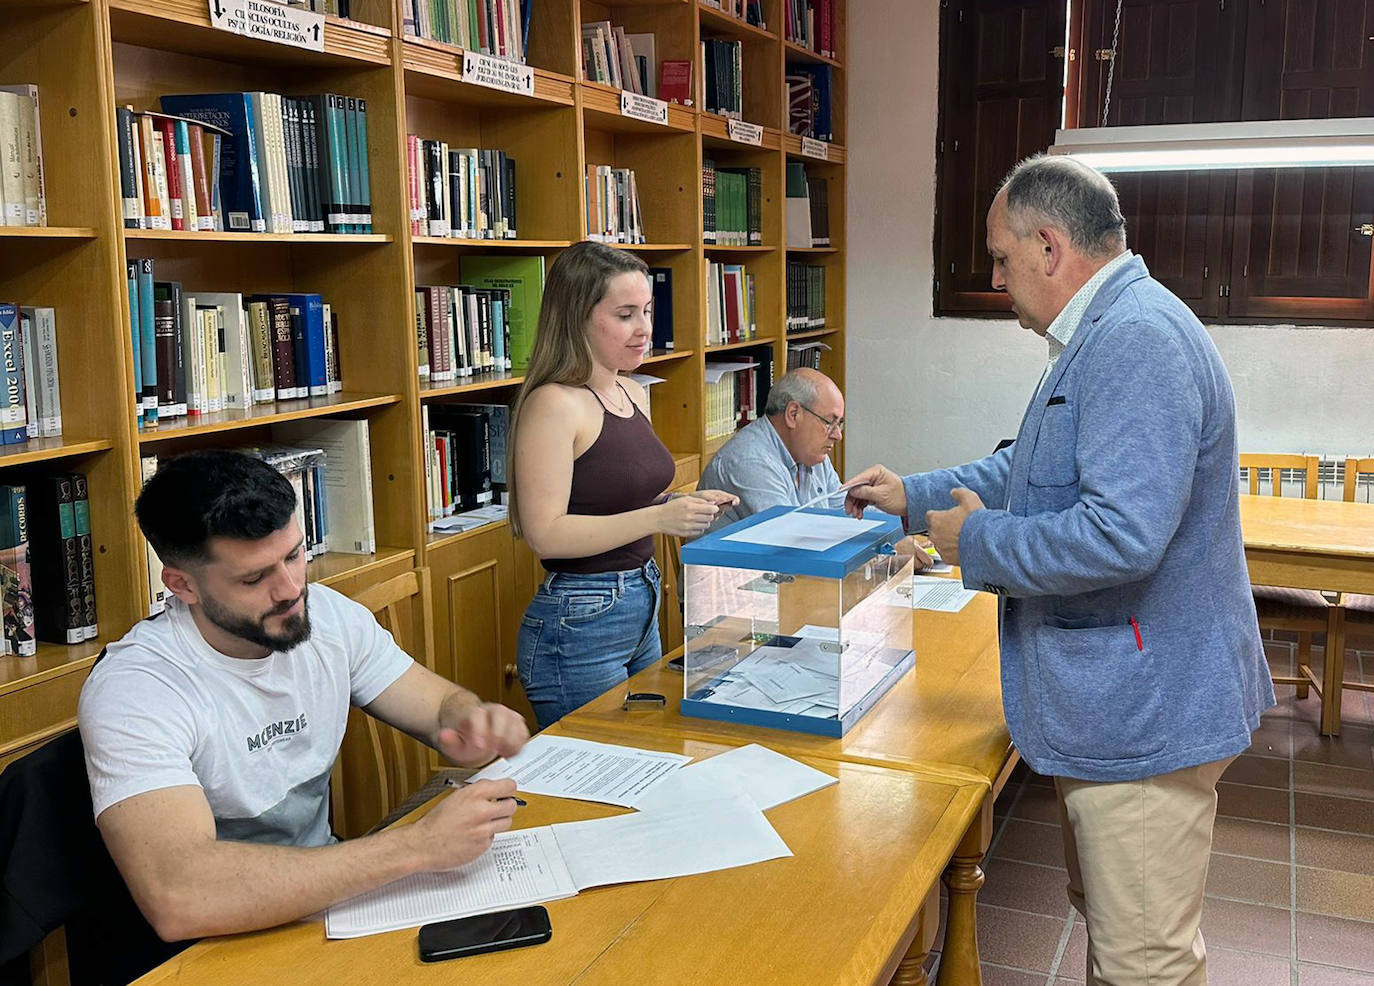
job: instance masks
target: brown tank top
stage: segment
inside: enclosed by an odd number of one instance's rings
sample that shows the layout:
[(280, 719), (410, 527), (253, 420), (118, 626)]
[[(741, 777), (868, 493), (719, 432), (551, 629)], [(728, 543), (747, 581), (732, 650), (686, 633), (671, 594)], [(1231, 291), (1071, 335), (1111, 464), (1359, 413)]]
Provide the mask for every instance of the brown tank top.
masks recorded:
[[(632, 415), (622, 418), (609, 411), (595, 391), (591, 391), (603, 408), (602, 429), (594, 443), (574, 460), (568, 508), (568, 514), (603, 516), (627, 512), (652, 504), (670, 484), (675, 474), (675, 464), (672, 455), (655, 434), (649, 421), (631, 399)], [(543, 559), (543, 567), (550, 572), (589, 574), (635, 569), (647, 563), (653, 555), (653, 536), (647, 536), (593, 556), (569, 559)]]

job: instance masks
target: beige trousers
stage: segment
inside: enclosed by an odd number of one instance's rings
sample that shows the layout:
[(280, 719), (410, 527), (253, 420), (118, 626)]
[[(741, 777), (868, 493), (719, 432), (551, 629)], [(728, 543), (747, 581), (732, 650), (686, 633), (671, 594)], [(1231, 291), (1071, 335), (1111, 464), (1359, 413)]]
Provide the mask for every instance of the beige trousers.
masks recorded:
[(1233, 757), (1136, 781), (1105, 784), (1055, 777), (1065, 847), (1070, 902), (1086, 919), (1089, 941), (1086, 976), (1088, 986), (1206, 986), (1205, 950), (1200, 924), (1216, 807), (1216, 784)]

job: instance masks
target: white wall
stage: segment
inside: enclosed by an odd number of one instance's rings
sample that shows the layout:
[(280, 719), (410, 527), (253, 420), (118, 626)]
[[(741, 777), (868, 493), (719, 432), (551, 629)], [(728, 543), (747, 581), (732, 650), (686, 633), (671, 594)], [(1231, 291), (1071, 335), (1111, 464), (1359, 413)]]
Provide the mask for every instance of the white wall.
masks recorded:
[[(958, 463), (989, 452), (1000, 438), (1014, 436), (1029, 393), (1039, 378), (1046, 357), (1043, 341), (1011, 320), (935, 318), (932, 313), (933, 219), (938, 66), (938, 3), (934, 0), (851, 0), (848, 22), (848, 160), (847, 411), (846, 461), (849, 474), (877, 460), (903, 473)], [(1211, 326), (1211, 332), (1231, 374), (1236, 393), (1241, 450), (1374, 453), (1374, 330), (1273, 326)]]

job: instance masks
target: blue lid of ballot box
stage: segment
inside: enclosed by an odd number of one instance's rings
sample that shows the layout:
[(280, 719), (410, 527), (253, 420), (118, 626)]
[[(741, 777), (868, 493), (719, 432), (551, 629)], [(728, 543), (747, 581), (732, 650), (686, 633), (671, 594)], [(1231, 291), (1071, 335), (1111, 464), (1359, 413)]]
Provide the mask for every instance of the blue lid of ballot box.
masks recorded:
[[(825, 551), (757, 544), (727, 539), (731, 535), (792, 511), (788, 506), (777, 506), (761, 512), (684, 545), (681, 554), (682, 563), (692, 565), (708, 565), (841, 579), (867, 562), (878, 552), (891, 553), (890, 545), (905, 535), (899, 519), (874, 510), (866, 512), (864, 519), (880, 521), (879, 526), (863, 531)], [(841, 517), (847, 516), (842, 509), (808, 508), (794, 512), (805, 515)]]

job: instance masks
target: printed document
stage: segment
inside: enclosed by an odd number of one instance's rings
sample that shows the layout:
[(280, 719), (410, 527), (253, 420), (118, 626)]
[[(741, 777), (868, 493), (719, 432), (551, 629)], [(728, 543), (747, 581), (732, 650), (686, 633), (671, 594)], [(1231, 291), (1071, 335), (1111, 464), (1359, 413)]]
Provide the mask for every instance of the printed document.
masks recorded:
[(634, 806), (641, 812), (650, 812), (697, 801), (720, 798), (722, 793), (744, 792), (760, 809), (765, 811), (837, 783), (837, 778), (758, 744), (750, 744), (686, 766), (643, 795)]
[(952, 613), (960, 612), (977, 594), (976, 590), (967, 589), (957, 580), (917, 576), (913, 576), (908, 580), (904, 580), (888, 591), (883, 601), (887, 605)]
[(791, 511), (723, 537), (723, 540), (777, 547), (816, 551), (824, 551), (883, 524), (882, 520), (860, 520), (823, 514)]
[(489, 851), (474, 861), (453, 870), (417, 873), (329, 908), (325, 920), (327, 938), (349, 938), (413, 927), (430, 922), (487, 913), (574, 896), (578, 892), (550, 827), (538, 828), (497, 834)]
[(566, 737), (542, 735), (535, 736), (515, 757), (498, 760), (475, 775), (472, 780), (512, 778), (521, 792), (632, 807), (639, 796), (672, 772), (691, 760), (689, 756), (657, 752)]

